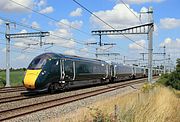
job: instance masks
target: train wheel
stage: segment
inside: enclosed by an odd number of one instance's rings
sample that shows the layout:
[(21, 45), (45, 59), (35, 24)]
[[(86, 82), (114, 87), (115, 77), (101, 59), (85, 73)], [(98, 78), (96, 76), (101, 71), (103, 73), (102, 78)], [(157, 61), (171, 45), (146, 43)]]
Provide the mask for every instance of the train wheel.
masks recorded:
[(59, 83), (52, 83), (49, 87), (48, 89), (49, 93), (53, 94), (54, 93), (59, 90)]
[(110, 82), (114, 82), (114, 77), (111, 77), (110, 80)]
[(137, 77), (134, 75), (133, 74), (132, 79), (135, 79)]
[(103, 79), (100, 79), (101, 84), (105, 84), (105, 81), (107, 80)]

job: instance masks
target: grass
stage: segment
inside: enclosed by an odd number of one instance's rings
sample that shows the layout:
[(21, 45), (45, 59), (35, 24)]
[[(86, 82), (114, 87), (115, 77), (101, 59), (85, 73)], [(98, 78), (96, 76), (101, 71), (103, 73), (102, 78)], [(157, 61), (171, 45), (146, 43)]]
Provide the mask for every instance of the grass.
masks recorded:
[[(13, 86), (17, 86), (22, 85), (22, 81), (24, 77), (24, 71), (22, 70), (19, 70), (15, 71), (11, 71), (10, 73), (10, 77), (11, 85)], [(4, 85), (4, 83), (6, 79), (6, 72), (4, 71), (0, 71), (0, 87), (3, 87)]]
[(145, 84), (142, 89), (143, 90), (133, 93), (122, 96), (118, 96), (95, 103), (85, 108), (78, 109), (78, 110), (74, 112), (67, 115), (62, 116), (60, 119), (51, 120), (51, 121), (72, 122), (179, 122), (180, 118), (180, 99), (175, 95), (173, 90), (169, 88), (163, 87), (165, 86), (154, 85), (152, 86), (148, 84)]

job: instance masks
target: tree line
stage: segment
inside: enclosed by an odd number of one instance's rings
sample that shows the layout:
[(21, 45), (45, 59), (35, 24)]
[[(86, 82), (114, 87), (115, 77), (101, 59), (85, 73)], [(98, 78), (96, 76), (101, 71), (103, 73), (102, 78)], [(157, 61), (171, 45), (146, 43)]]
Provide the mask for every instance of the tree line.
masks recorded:
[(164, 84), (166, 86), (170, 86), (178, 90), (180, 90), (180, 59), (179, 57), (176, 61), (176, 68), (173, 72), (169, 73), (163, 74), (158, 81), (160, 83)]

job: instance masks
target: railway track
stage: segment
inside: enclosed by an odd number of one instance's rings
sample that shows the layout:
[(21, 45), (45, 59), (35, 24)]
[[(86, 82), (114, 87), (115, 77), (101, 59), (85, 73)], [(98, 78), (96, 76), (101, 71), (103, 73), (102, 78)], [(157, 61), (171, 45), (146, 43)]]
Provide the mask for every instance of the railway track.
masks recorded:
[(25, 87), (21, 86), (18, 86), (14, 87), (10, 87), (0, 88), (0, 93), (5, 93), (14, 92), (25, 91), (26, 90)]
[[(0, 99), (0, 104), (10, 102), (18, 101), (28, 99), (30, 99), (43, 96), (47, 95), (48, 94), (43, 94), (37, 93), (39, 94), (35, 93), (23, 92), (25, 93), (17, 94), (19, 95), (9, 96), (5, 96), (1, 98)], [(14, 88), (18, 88), (20, 87), (16, 87)], [(11, 88), (13, 87), (8, 87)]]
[(6, 97), (0, 98), (0, 104), (10, 102), (18, 101), (22, 100), (29, 99), (42, 96), (40, 93), (40, 95), (36, 94), (32, 95), (25, 95), (27, 96), (23, 95), (18, 95)]
[(110, 86), (106, 88), (102, 88), (97, 90), (86, 92), (78, 94), (65, 97), (61, 98), (55, 98), (52, 100), (48, 100), (43, 102), (32, 104), (27, 105), (10, 109), (6, 110), (0, 111), (0, 121), (8, 120), (14, 118), (25, 115), (39, 111), (54, 107), (69, 103), (80, 100), (90, 97), (98, 95), (112, 91), (129, 86), (136, 84), (138, 84), (144, 82), (144, 79), (140, 79), (138, 80), (134, 80), (130, 82), (125, 82), (121, 84), (113, 86)]

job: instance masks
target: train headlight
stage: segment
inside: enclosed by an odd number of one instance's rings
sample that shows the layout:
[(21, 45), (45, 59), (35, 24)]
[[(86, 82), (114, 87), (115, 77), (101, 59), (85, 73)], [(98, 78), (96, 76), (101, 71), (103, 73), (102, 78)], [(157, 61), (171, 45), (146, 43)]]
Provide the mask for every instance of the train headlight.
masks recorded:
[(40, 74), (44, 75), (46, 72), (47, 71), (44, 71)]

